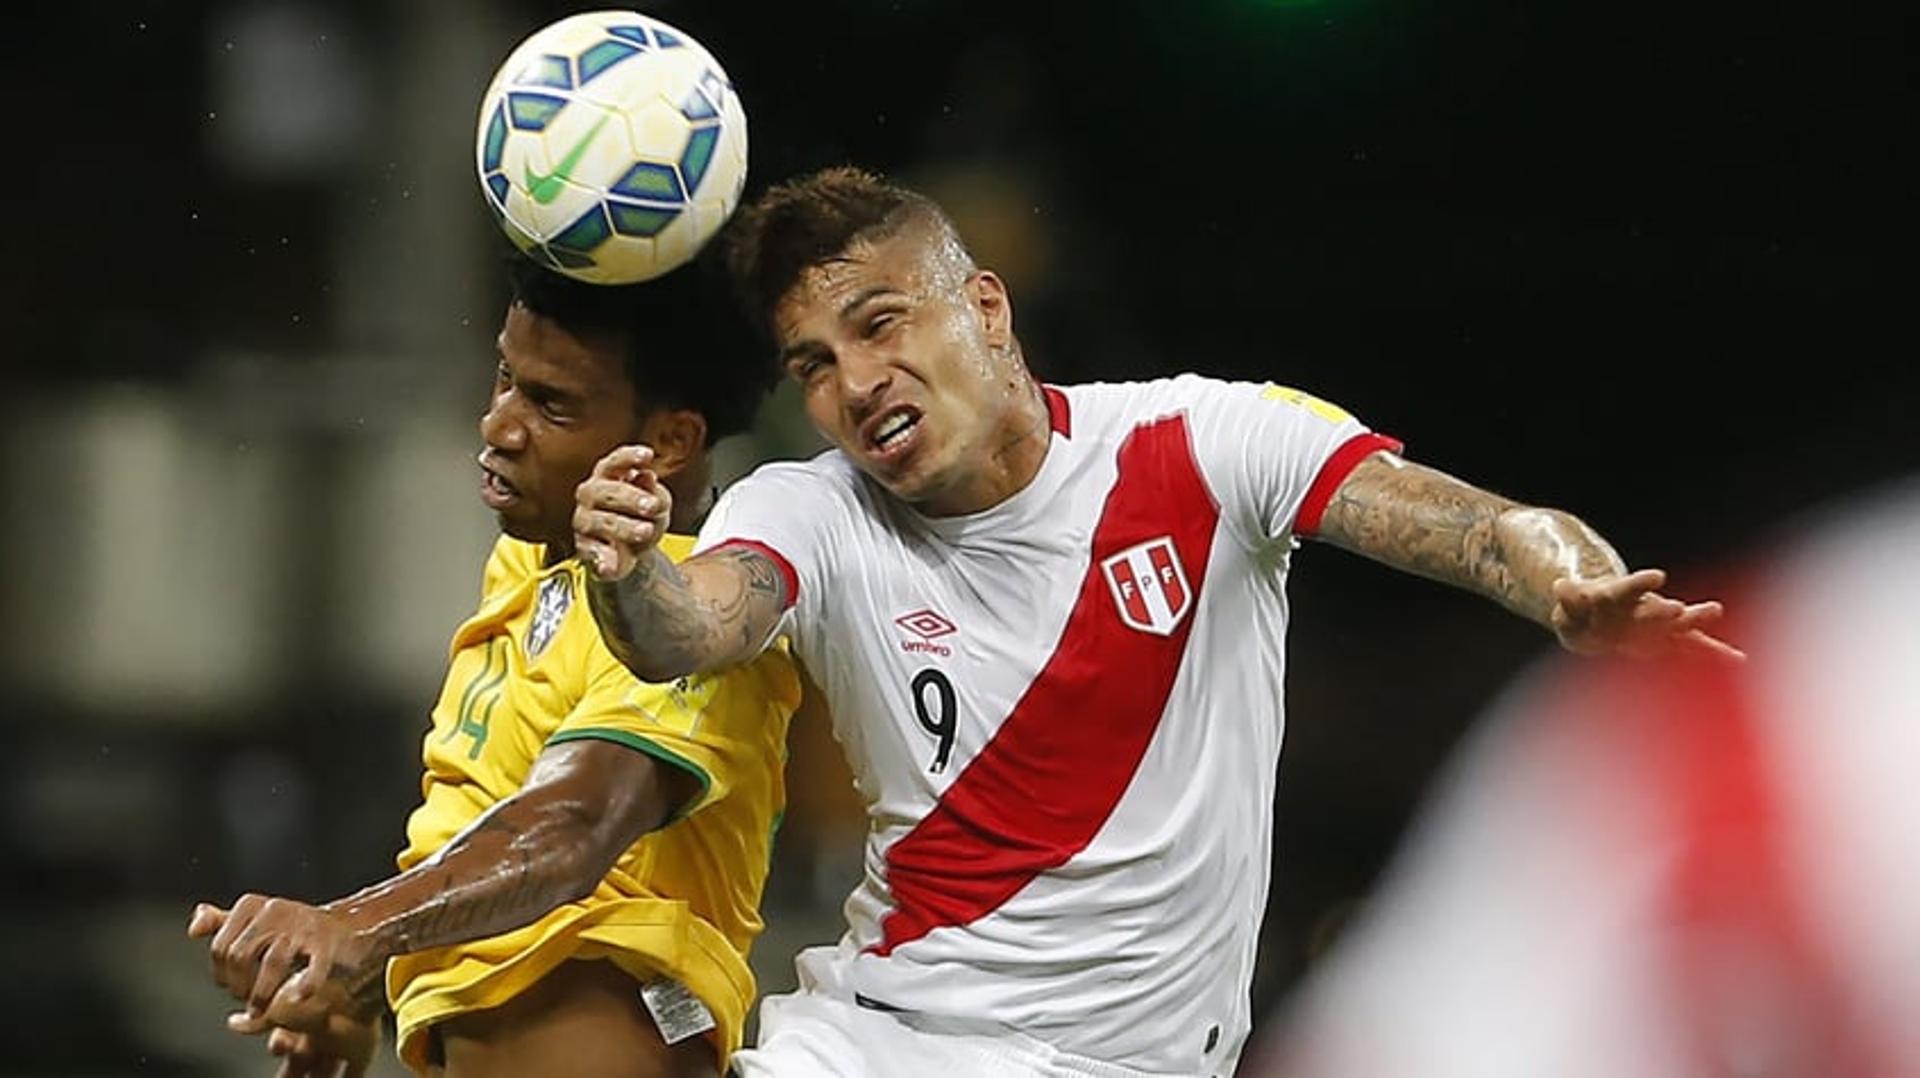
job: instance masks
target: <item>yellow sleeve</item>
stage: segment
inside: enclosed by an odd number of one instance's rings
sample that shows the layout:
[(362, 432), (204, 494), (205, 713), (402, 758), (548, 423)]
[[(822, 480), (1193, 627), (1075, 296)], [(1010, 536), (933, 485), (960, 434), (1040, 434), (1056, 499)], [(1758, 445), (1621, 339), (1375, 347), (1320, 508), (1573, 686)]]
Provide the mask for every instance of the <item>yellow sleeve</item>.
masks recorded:
[(607, 740), (632, 748), (691, 775), (701, 787), (695, 798), (675, 812), (670, 820), (679, 820), (726, 796), (732, 786), (729, 748), (724, 727), (710, 712), (721, 705), (726, 675), (694, 675), (663, 684), (643, 683), (597, 647), (588, 691), (548, 739), (547, 744), (586, 739)]

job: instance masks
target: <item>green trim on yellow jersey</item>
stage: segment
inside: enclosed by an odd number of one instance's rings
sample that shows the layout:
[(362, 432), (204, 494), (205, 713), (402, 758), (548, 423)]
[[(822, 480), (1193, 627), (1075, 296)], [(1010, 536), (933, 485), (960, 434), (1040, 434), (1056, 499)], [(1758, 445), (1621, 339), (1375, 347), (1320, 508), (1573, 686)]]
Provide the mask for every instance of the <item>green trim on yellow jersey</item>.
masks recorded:
[(700, 783), (700, 792), (687, 803), (677, 807), (667, 820), (668, 824), (680, 820), (706, 801), (713, 784), (711, 776), (696, 763), (648, 739), (628, 731), (599, 727), (588, 727), (559, 731), (549, 738), (546, 744), (592, 739), (611, 741), (636, 750), (688, 773)]

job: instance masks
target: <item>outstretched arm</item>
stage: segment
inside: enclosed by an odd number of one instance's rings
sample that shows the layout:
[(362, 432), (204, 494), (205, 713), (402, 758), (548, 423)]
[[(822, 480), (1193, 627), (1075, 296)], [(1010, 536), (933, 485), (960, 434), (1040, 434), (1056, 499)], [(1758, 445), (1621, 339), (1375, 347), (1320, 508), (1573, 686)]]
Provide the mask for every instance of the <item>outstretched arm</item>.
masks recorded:
[(653, 454), (643, 445), (618, 448), (598, 463), (590, 477), (578, 488), (574, 522), (576, 549), (589, 571), (588, 600), (610, 651), (637, 676), (653, 683), (728, 666), (753, 658), (767, 641), (790, 599), (782, 569), (767, 555), (746, 547), (721, 547), (675, 565), (656, 548), (671, 514), (671, 495), (649, 469)]
[(493, 936), (527, 924), (566, 902), (588, 896), (624, 850), (697, 795), (696, 779), (629, 747), (587, 738), (551, 745), (538, 757), (524, 787), (475, 820), (430, 860), (348, 897), (317, 907), (283, 898), (246, 894), (228, 911), (204, 904), (195, 908), (188, 935), (209, 937), (214, 978), (248, 1006), (249, 1018), (234, 1025), (241, 1032), (261, 1032), (271, 1025), (310, 1029), (327, 1014), (353, 1013), (378, 983), (388, 957)]
[(1336, 490), (1322, 516), (1315, 537), (1399, 569), (1475, 591), (1554, 632), (1564, 646), (1576, 652), (1654, 654), (1679, 646), (1704, 649), (1740, 658), (1741, 653), (1704, 630), (1724, 613), (1719, 602), (1689, 604), (1658, 594), (1666, 575), (1656, 568), (1631, 573), (1613, 548), (1581, 520), (1566, 512), (1523, 505), (1385, 452), (1374, 452), (1353, 469)]

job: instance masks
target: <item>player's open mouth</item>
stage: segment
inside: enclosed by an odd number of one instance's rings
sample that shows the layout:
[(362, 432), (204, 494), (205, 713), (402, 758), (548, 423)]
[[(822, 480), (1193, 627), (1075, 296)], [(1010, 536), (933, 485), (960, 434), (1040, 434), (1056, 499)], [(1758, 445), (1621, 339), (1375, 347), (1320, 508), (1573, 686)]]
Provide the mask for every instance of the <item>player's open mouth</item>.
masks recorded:
[(496, 510), (502, 509), (519, 498), (519, 492), (506, 480), (496, 472), (483, 465), (483, 478), (481, 486), (482, 498), (489, 507)]
[(920, 426), (922, 414), (912, 406), (901, 406), (888, 410), (864, 425), (868, 448), (876, 459), (893, 459), (904, 453), (910, 446)]

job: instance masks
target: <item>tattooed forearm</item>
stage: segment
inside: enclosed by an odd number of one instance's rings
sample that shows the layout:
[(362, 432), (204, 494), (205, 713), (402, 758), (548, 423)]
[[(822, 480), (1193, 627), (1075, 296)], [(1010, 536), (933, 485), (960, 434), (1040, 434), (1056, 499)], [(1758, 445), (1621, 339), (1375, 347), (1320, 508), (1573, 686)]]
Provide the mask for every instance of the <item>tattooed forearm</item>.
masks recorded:
[(1546, 626), (1555, 603), (1552, 593), (1553, 583), (1563, 578), (1581, 581), (1623, 575), (1628, 569), (1614, 548), (1580, 519), (1561, 510), (1517, 506), (1502, 513), (1496, 526), (1505, 576), (1510, 582), (1507, 594), (1497, 597), (1512, 609)]
[(366, 975), (361, 975), (356, 979), (351, 972), (336, 964), (329, 976), (343, 982), (348, 989), (349, 997), (348, 1014), (362, 1021), (372, 1021), (384, 1013), (387, 1007), (383, 964), (375, 967)]
[(722, 547), (680, 567), (652, 550), (632, 573), (617, 582), (590, 581), (588, 592), (591, 607), (611, 651), (641, 679), (658, 682), (691, 673), (718, 668), (750, 658), (771, 631), (786, 603), (784, 578), (768, 556), (745, 547)]
[(588, 895), (624, 847), (596, 833), (590, 807), (578, 802), (539, 799), (528, 802), (505, 801), (452, 840), (439, 854), (410, 870), (329, 905), (355, 923), (374, 941), (367, 969), (336, 969), (334, 973), (356, 987), (360, 978), (378, 974), (387, 956), (480, 939), (521, 927), (561, 905)]
[(1521, 505), (1428, 468), (1377, 453), (1358, 465), (1341, 485), (1323, 515), (1318, 535), (1330, 542), (1400, 569), (1479, 592), (1517, 613), (1546, 625), (1553, 606), (1552, 585), (1564, 576), (1579, 580), (1620, 574), (1626, 570), (1617, 553), (1584, 523), (1564, 512)]

